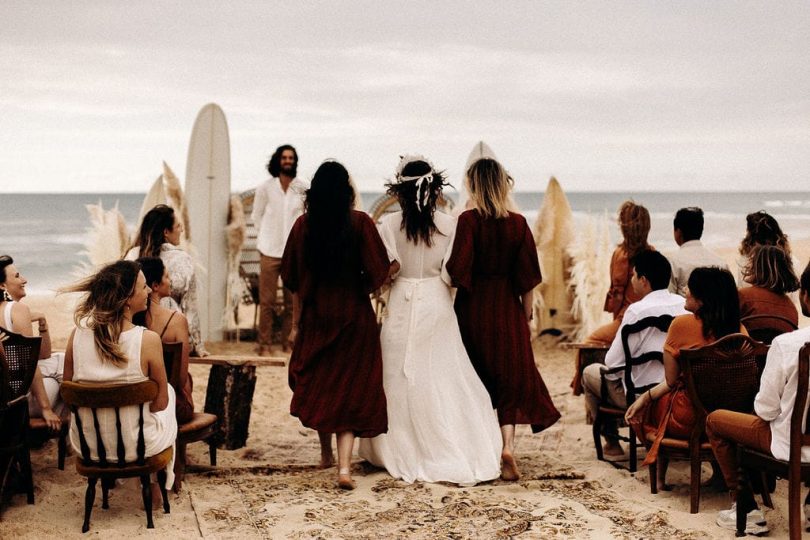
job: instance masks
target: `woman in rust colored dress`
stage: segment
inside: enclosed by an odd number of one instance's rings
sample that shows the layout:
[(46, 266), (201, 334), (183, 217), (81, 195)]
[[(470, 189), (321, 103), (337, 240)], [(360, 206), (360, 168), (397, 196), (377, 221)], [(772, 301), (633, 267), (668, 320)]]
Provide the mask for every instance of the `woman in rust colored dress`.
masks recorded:
[(326, 161), (318, 168), (306, 193), (305, 212), (295, 223), (289, 236), (282, 259), (282, 279), (293, 294), (293, 325), (289, 340), (294, 344), (289, 366), (289, 383), (293, 393), (290, 411), (306, 426), (319, 432), (321, 444), (321, 467), (332, 467), (331, 433), (337, 433), (338, 485), (344, 489), (354, 489), (349, 469), (355, 437), (373, 437), (387, 431), (387, 405), (383, 389), (381, 351), (378, 327), (368, 294), (381, 286), (388, 275), (389, 262), (386, 250), (373, 222), (367, 214), (352, 210), (355, 198), (347, 170), (336, 161)]
[(535, 365), (530, 339), (529, 322), (531, 318), (533, 289), (541, 280), (538, 258), (533, 237), (524, 217), (508, 211), (508, 196), (512, 180), (497, 160), (483, 159), (472, 164), (467, 172), (468, 189), (476, 208), (464, 212), (459, 216), (453, 248), (446, 267), (454, 286), (458, 288), (455, 307), (463, 340), (472, 363), (488, 391), (493, 405), (497, 410), (503, 441), (501, 477), (506, 480), (518, 480), (519, 473), (514, 454), (515, 424), (531, 424), (533, 431), (538, 432), (554, 424), (560, 416)]
[(781, 248), (774, 245), (762, 245), (753, 247), (743, 273), (743, 280), (751, 286), (739, 288), (740, 312), (741, 317), (753, 315), (776, 315), (788, 319), (793, 325), (771, 319), (753, 320), (745, 324), (749, 331), (767, 327), (773, 327), (784, 332), (790, 332), (798, 326), (798, 312), (795, 304), (787, 294), (799, 289), (799, 281), (794, 271), (790, 256)]

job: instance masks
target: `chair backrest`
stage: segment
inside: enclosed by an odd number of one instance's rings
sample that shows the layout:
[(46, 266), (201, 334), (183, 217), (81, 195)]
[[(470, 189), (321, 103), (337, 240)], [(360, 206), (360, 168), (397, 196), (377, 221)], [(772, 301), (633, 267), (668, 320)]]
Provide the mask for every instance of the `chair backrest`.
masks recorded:
[(8, 381), (11, 393), (8, 399), (12, 400), (22, 395), (27, 394), (31, 386), (37, 367), (42, 337), (28, 337), (0, 328), (8, 337), (3, 343), (5, 353)]
[(802, 446), (810, 446), (810, 421), (806, 427), (803, 423), (805, 410), (807, 406), (810, 371), (810, 343), (806, 343), (799, 351), (798, 358), (798, 369), (797, 392), (791, 417), (790, 434), (790, 460), (791, 464), (801, 462), (801, 456)]
[(180, 374), (182, 359), (182, 342), (162, 343), (164, 364), (169, 384), (173, 387), (176, 393), (181, 392), (180, 383)]
[(83, 423), (79, 414), (79, 408), (90, 408), (93, 419), (93, 429), (95, 433), (99, 465), (108, 466), (106, 452), (99, 426), (97, 413), (98, 409), (114, 409), (116, 417), (118, 466), (124, 467), (126, 450), (124, 444), (120, 416), (120, 408), (132, 405), (139, 405), (139, 430), (136, 448), (137, 462), (142, 465), (145, 461), (144, 414), (145, 404), (154, 400), (158, 394), (158, 385), (152, 379), (135, 383), (121, 384), (63, 382), (60, 390), (63, 400), (72, 410), (80, 440), (83, 462), (89, 466), (94, 462), (84, 433)]
[(687, 390), (696, 413), (697, 424), (701, 426), (706, 415), (714, 410), (721, 409), (750, 413), (753, 409), (753, 404), (759, 385), (759, 373), (756, 356), (767, 353), (767, 346), (744, 334), (730, 334), (706, 346), (694, 349), (684, 349), (680, 351), (679, 364), (686, 381)]
[(663, 350), (649, 351), (641, 353), (637, 356), (632, 356), (629, 344), (629, 338), (632, 335), (651, 328), (661, 333), (666, 334), (674, 318), (672, 315), (662, 315), (646, 317), (632, 324), (622, 326), (621, 337), (623, 350), (625, 359), (624, 374), (624, 380), (626, 389), (627, 403), (629, 405), (635, 401), (636, 391), (632, 376), (632, 368), (653, 361), (663, 362)]
[(751, 337), (765, 344), (770, 345), (773, 339), (779, 335), (796, 330), (799, 327), (792, 321), (783, 316), (768, 314), (756, 314), (743, 317), (740, 321), (745, 327)]
[[(27, 396), (23, 395), (9, 402), (0, 404), (0, 450), (20, 447), (25, 441), (26, 429), (29, 421)], [(0, 476), (0, 484), (2, 484), (2, 479)]]

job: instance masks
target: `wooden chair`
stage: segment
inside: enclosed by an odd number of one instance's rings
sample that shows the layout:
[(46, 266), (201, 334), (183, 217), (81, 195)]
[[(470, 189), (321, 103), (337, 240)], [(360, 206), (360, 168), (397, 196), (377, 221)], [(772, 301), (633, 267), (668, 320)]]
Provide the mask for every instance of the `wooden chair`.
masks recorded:
[[(177, 451), (177, 458), (175, 462), (175, 481), (174, 490), (179, 493), (185, 472), (186, 456), (186, 446), (190, 443), (204, 440), (208, 444), (211, 467), (216, 466), (217, 446), (214, 436), (218, 428), (218, 419), (217, 415), (201, 412), (195, 412), (191, 420), (183, 424), (178, 424)], [(163, 356), (169, 382), (178, 394), (182, 391), (180, 384), (180, 374), (182, 350), (182, 342), (163, 343)]]
[[(659, 448), (659, 457), (662, 461), (661, 479), (665, 480), (666, 467), (670, 459), (688, 460), (690, 464), (690, 513), (697, 513), (699, 509), (701, 470), (701, 462), (714, 460), (712, 450), (705, 436), (705, 420), (708, 413), (721, 409), (750, 413), (753, 409), (753, 402), (759, 386), (759, 374), (756, 357), (768, 350), (767, 346), (744, 334), (731, 334), (698, 349), (681, 349), (679, 365), (686, 384), (686, 390), (693, 408), (695, 423), (689, 438), (683, 439), (664, 437)], [(650, 464), (651, 493), (657, 493), (657, 464)], [(651, 444), (656, 435), (649, 433), (647, 443)]]
[(751, 337), (769, 346), (775, 337), (784, 333), (793, 331), (798, 328), (794, 322), (782, 316), (767, 314), (756, 314), (743, 317), (740, 321), (745, 327)]
[(780, 460), (769, 454), (765, 454), (739, 445), (738, 450), (739, 484), (737, 499), (737, 536), (745, 536), (746, 515), (755, 506), (748, 472), (755, 470), (774, 474), (779, 477), (788, 479), (789, 537), (793, 540), (801, 538), (802, 533), (801, 510), (801, 492), (802, 482), (810, 481), (810, 463), (802, 463), (802, 448), (810, 445), (810, 423), (805, 424), (802, 419), (807, 410), (808, 392), (808, 379), (810, 375), (810, 343), (806, 343), (800, 350), (798, 356), (798, 376), (797, 391), (790, 426), (790, 452), (788, 461)]
[[(623, 373), (623, 378), (626, 391), (627, 408), (633, 403), (638, 395), (642, 394), (658, 383), (636, 388), (632, 376), (633, 368), (643, 365), (651, 361), (657, 361), (663, 363), (663, 351), (648, 351), (634, 357), (630, 351), (629, 342), (629, 336), (651, 328), (665, 335), (674, 317), (670, 315), (663, 315), (643, 318), (635, 323), (621, 327), (621, 338), (625, 361), (624, 365), (609, 369), (602, 367), (601, 376), (602, 380), (601, 399), (592, 428), (592, 433), (598, 460), (604, 461), (602, 442), (602, 427), (606, 418), (611, 418), (618, 422), (623, 421), (627, 409), (609, 404), (605, 376), (610, 374)], [(618, 435), (618, 439), (629, 443), (629, 459), (628, 468), (629, 472), (637, 472), (637, 439), (631, 426), (627, 426), (629, 431), (627, 436)], [(610, 461), (615, 467), (620, 467), (619, 463)]]
[[(12, 455), (4, 472), (3, 485), (6, 480), (5, 476), (11, 468), (15, 459), (20, 464), (26, 489), (28, 504), (34, 504), (33, 476), (30, 461), (30, 453), (28, 441), (29, 426), (28, 401), (27, 397), (36, 371), (41, 342), (41, 337), (28, 337), (0, 328), (0, 332), (4, 335), (3, 345), (4, 353), (4, 375), (7, 379), (7, 385), (6, 392), (10, 408), (8, 421), (10, 439), (16, 440), (16, 422), (20, 417), (19, 408), (25, 408), (24, 423), (22, 434), (24, 445), (16, 449), (16, 457)], [(10, 442), (6, 449), (16, 448), (18, 446)]]
[[(32, 359), (35, 367), (38, 361), (41, 344), (41, 337), (29, 337), (1, 329), (9, 337), (4, 343), (9, 364), (17, 366), (11, 377), (14, 382), (13, 387), (18, 389), (23, 387), (30, 390), (35, 372), (31, 371), (29, 380), (27, 375), (23, 375), (24, 368), (21, 366), (29, 366)], [(57, 438), (57, 446), (58, 468), (63, 471), (67, 448), (67, 439), (69, 428), (69, 414), (66, 410), (62, 415), (62, 425), (59, 431), (52, 433), (43, 418), (28, 418), (29, 425), (27, 435), (29, 444), (35, 432), (40, 442), (53, 437)]]
[[(73, 413), (79, 434), (82, 458), (75, 461), (78, 474), (89, 478), (85, 498), (85, 511), (82, 532), (89, 531), (90, 517), (95, 497), (97, 480), (101, 479), (103, 496), (102, 509), (109, 509), (108, 496), (109, 487), (116, 478), (139, 477), (142, 485), (142, 496), (147, 518), (147, 528), (154, 528), (152, 513), (152, 496), (149, 474), (156, 473), (162, 496), (164, 513), (171, 512), (166, 487), (166, 469), (172, 458), (172, 446), (153, 456), (146, 458), (143, 425), (144, 408), (158, 396), (158, 385), (154, 381), (146, 380), (141, 382), (121, 385), (117, 384), (82, 383), (64, 381), (61, 387), (62, 397)], [(118, 420), (121, 408), (133, 405), (139, 406), (140, 415), (139, 430), (136, 451), (137, 459), (133, 462), (125, 462), (126, 449), (124, 445), (120, 421), (116, 421), (117, 435), (117, 455), (115, 461), (109, 461), (98, 423), (97, 409), (114, 408)], [(78, 410), (82, 408), (91, 409), (94, 422), (90, 427), (95, 434), (98, 459), (93, 461)]]

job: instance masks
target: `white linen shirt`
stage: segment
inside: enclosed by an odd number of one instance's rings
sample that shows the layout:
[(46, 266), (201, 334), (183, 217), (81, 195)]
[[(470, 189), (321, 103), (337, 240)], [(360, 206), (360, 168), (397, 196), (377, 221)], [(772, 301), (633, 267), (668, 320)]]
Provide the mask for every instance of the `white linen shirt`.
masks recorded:
[(303, 213), (304, 192), (308, 187), (307, 183), (297, 178), (293, 179), (285, 192), (282, 188), (278, 178), (272, 177), (259, 185), (256, 190), (251, 217), (257, 229), (257, 248), (261, 254), (269, 257), (282, 258), (286, 242), (293, 224)]
[[(760, 389), (755, 399), (754, 406), (757, 416), (770, 423), (772, 437), (771, 452), (776, 459), (788, 460), (790, 451), (790, 423), (797, 392), (798, 370), (798, 351), (810, 338), (810, 326), (778, 336), (773, 340), (768, 353), (760, 384)], [(810, 463), (810, 447), (803, 447), (801, 461)], [(803, 415), (803, 425), (807, 420), (807, 405)]]
[(682, 244), (676, 252), (670, 255), (669, 259), (672, 269), (672, 274), (669, 287), (669, 291), (685, 297), (685, 289), (688, 283), (689, 277), (694, 269), (700, 267), (713, 266), (728, 269), (727, 265), (721, 257), (704, 247), (700, 240), (690, 240)]
[[(625, 365), (625, 357), (622, 345), (621, 334), (623, 327), (634, 323), (644, 318), (653, 316), (668, 315), (676, 316), (689, 313), (684, 309), (685, 299), (664, 289), (660, 289), (651, 292), (640, 300), (628, 306), (623, 316), (621, 324), (605, 358), (605, 363), (608, 369)], [(645, 352), (656, 351), (663, 351), (666, 338), (666, 332), (661, 332), (654, 328), (648, 328), (629, 336), (628, 345), (632, 356), (636, 357)], [(632, 379), (636, 387), (641, 387), (661, 382), (664, 378), (664, 368), (662, 362), (652, 361), (642, 365), (634, 367), (632, 371)], [(615, 380), (620, 378), (624, 387), (625, 384), (622, 371), (604, 377)]]

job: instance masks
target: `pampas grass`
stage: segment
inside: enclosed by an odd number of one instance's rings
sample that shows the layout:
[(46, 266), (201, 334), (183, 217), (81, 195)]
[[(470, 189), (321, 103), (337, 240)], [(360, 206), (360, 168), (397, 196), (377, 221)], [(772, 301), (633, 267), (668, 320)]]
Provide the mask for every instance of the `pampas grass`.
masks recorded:
[(228, 222), (225, 232), (228, 251), (225, 307), (222, 317), (223, 326), (228, 329), (237, 329), (237, 341), (239, 341), (238, 323), (236, 317), (236, 312), (244, 292), (244, 284), (239, 271), (242, 249), (246, 235), (247, 227), (241, 198), (237, 195), (233, 195), (230, 199)]
[(98, 204), (87, 204), (86, 208), (89, 214), (91, 225), (87, 230), (87, 237), (85, 241), (85, 249), (79, 253), (86, 256), (88, 260), (82, 263), (74, 269), (74, 274), (80, 278), (90, 275), (102, 266), (114, 262), (122, 257), (129, 246), (129, 232), (123, 216), (118, 208), (118, 201), (111, 210), (104, 210), (100, 200)]
[(610, 321), (610, 314), (603, 311), (605, 295), (610, 287), (609, 269), (611, 253), (611, 245), (609, 233), (609, 217), (604, 213), (600, 220), (591, 216), (586, 217), (583, 225), (571, 244), (568, 252), (573, 262), (571, 269), (569, 287), (573, 295), (571, 312), (577, 324), (573, 340), (581, 342), (597, 328)]

